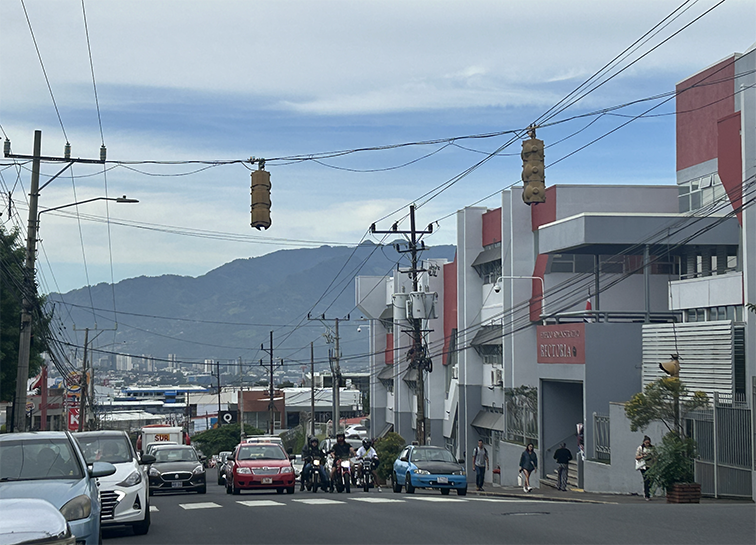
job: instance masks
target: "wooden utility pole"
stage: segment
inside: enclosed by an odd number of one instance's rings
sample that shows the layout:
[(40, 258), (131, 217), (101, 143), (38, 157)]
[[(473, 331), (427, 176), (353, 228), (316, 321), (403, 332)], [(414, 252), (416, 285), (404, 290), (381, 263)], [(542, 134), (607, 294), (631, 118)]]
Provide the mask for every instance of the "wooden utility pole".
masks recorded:
[[(417, 373), (416, 386), (417, 405), (416, 410), (416, 439), (419, 445), (425, 445), (427, 438), (426, 428), (424, 371), (431, 371), (430, 359), (426, 355), (423, 340), (422, 319), (411, 316), (406, 316), (412, 327), (407, 332), (411, 334), (412, 342), (410, 369), (415, 369)], [(370, 231), (375, 234), (398, 234), (409, 235), (409, 249), (405, 251), (397, 250), (403, 252), (409, 252), (411, 256), (411, 268), (405, 271), (401, 271), (409, 274), (412, 281), (412, 289), (414, 293), (419, 292), (419, 274), (425, 270), (418, 267), (418, 259), (419, 243), (422, 236), (434, 232), (430, 223), (425, 231), (417, 231), (415, 220), (415, 206), (410, 204), (410, 231), (402, 231), (398, 229), (398, 223), (395, 223), (390, 231), (377, 231), (375, 224), (371, 224)]]

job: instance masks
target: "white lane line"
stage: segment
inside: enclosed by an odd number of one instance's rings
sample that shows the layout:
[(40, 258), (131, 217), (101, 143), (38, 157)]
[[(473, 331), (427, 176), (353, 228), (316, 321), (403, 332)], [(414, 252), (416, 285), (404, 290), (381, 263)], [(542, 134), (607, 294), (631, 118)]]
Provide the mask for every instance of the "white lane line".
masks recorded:
[(359, 501), (369, 503), (403, 503), (406, 501), (402, 499), (396, 499), (376, 497), (354, 497), (350, 500)]
[(236, 503), (246, 506), (251, 507), (281, 506), (286, 505), (285, 503), (278, 502), (270, 500), (248, 500), (244, 501), (237, 501)]
[(200, 509), (219, 508), (222, 506), (218, 504), (213, 502), (196, 502), (198, 503), (179, 504), (180, 507), (186, 510)]
[(295, 499), (291, 501), (312, 505), (330, 505), (343, 504), (347, 502), (342, 501), (333, 500), (327, 499), (318, 499), (312, 498), (314, 499)]
[(159, 511), (157, 507), (152, 505), (150, 507), (150, 512), (157, 512)]
[(463, 499), (444, 497), (420, 496), (409, 496), (413, 499), (424, 501), (433, 502), (465, 502), (468, 500)]

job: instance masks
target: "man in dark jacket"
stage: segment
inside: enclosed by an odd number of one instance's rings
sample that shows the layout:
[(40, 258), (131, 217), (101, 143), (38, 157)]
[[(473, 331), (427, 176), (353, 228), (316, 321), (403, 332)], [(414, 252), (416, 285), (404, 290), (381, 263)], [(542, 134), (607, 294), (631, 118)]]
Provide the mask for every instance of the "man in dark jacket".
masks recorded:
[(566, 444), (562, 442), (559, 449), (556, 450), (554, 454), (554, 458), (557, 462), (558, 466), (558, 490), (567, 491), (567, 485), (569, 462), (573, 458), (570, 450), (566, 448)]
[(326, 455), (324, 451), (318, 448), (318, 438), (313, 436), (308, 441), (304, 446), (302, 450), (302, 457), (304, 464), (302, 474), (300, 478), (300, 491), (304, 490), (305, 484), (310, 479), (310, 473), (313, 468), (313, 459), (320, 459), (320, 464), (318, 470), (324, 487), (328, 482), (328, 478), (324, 467)]

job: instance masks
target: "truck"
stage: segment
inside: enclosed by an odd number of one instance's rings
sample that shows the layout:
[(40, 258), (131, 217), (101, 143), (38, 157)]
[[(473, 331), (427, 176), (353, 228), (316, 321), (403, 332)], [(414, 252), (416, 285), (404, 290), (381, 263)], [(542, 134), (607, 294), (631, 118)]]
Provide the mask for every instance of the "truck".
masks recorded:
[(147, 451), (149, 446), (155, 444), (191, 444), (188, 434), (180, 427), (163, 424), (146, 425), (142, 428), (138, 437), (136, 447), (140, 453)]

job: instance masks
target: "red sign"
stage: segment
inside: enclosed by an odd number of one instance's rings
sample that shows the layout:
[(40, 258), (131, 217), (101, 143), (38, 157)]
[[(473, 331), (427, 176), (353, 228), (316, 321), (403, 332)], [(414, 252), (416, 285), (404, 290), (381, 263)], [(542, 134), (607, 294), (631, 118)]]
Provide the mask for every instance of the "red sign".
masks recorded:
[(79, 407), (69, 407), (68, 412), (68, 431), (78, 431), (79, 427)]
[(571, 364), (585, 364), (585, 323), (580, 323), (537, 326), (537, 362), (548, 364), (556, 363)]

